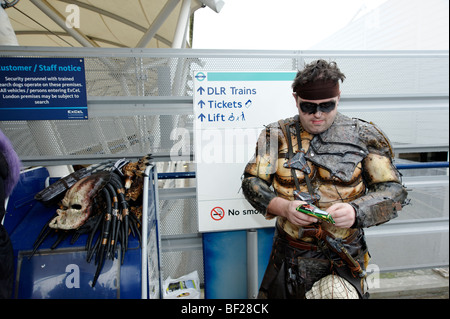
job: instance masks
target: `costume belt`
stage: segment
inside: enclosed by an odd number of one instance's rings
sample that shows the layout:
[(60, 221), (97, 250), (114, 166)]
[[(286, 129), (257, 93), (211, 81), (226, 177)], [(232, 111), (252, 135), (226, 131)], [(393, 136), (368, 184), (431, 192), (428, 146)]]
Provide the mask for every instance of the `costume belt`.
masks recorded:
[[(284, 231), (282, 227), (276, 223), (277, 228), (279, 237), (284, 239), (292, 246), (300, 249), (313, 250), (318, 250), (318, 245), (303, 241), (297, 239), (289, 235)], [(336, 238), (333, 234), (322, 228), (320, 224), (318, 224), (318, 227), (302, 227), (299, 233), (301, 233), (301, 237), (313, 238), (323, 240), (327, 237)], [(358, 233), (357, 230), (344, 239), (342, 239), (342, 243), (349, 244), (357, 237)]]
[(278, 232), (278, 237), (284, 240), (288, 243), (288, 245), (298, 249), (305, 250), (311, 250), (315, 251), (319, 250), (319, 249), (318, 245), (311, 243), (300, 241), (289, 235), (277, 224), (276, 225)]
[(304, 250), (321, 251), (326, 247), (335, 253), (347, 264), (354, 275), (362, 278), (366, 275), (364, 270), (360, 265), (358, 261), (353, 258), (344, 246), (344, 244), (351, 244), (356, 238), (359, 232), (354, 232), (348, 237), (344, 239), (336, 238), (329, 232), (323, 229), (319, 223), (317, 227), (305, 227), (304, 226), (302, 236), (315, 238), (318, 240), (318, 244), (310, 243), (297, 240), (289, 235), (277, 224), (278, 236), (286, 241), (288, 245), (295, 248)]

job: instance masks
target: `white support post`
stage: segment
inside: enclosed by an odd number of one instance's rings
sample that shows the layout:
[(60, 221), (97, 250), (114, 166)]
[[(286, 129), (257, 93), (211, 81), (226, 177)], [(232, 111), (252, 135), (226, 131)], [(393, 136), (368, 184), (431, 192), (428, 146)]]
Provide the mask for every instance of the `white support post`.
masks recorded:
[(188, 25), (191, 11), (191, 0), (183, 0), (177, 24), (173, 41), (172, 46), (172, 48), (182, 48), (183, 46), (183, 41), (185, 38), (186, 33), (188, 29)]
[(247, 291), (248, 299), (256, 299), (258, 294), (258, 234), (256, 229), (248, 229), (247, 232)]
[(160, 12), (149, 28), (143, 36), (139, 42), (136, 47), (139, 48), (145, 48), (151, 40), (156, 34), (157, 32), (177, 5), (178, 4), (180, 0), (169, 0)]
[(0, 5), (0, 45), (15, 45), (15, 46), (19, 45), (18, 41), (13, 28), (11, 24), (8, 16), (5, 10)]

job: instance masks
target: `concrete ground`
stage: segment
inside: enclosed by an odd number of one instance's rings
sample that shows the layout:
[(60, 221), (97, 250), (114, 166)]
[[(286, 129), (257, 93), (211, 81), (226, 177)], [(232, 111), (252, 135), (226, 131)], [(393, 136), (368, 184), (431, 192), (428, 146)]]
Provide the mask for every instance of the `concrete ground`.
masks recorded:
[[(424, 269), (404, 271), (383, 273), (379, 274), (379, 282), (375, 283), (369, 290), (370, 295), (370, 299), (449, 299), (449, 268), (442, 268)], [(201, 288), (201, 295), (200, 299), (204, 299), (204, 290)]]
[(369, 288), (370, 299), (449, 299), (449, 267), (444, 268), (423, 269), (388, 273), (381, 273), (379, 277), (379, 281), (373, 288)]

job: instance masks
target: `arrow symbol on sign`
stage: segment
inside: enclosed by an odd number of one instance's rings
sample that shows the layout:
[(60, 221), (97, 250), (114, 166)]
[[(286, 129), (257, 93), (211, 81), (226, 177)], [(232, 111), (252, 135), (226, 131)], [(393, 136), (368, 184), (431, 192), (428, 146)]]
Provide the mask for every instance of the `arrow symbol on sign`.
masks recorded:
[(201, 121), (202, 123), (203, 121), (206, 117), (206, 116), (201, 113), (198, 117)]
[(204, 101), (200, 100), (198, 104), (198, 106), (199, 104), (202, 109), (203, 107), (206, 103)]
[(200, 95), (202, 95), (202, 94), (205, 90), (203, 87), (199, 87), (197, 90), (198, 93), (199, 91)]

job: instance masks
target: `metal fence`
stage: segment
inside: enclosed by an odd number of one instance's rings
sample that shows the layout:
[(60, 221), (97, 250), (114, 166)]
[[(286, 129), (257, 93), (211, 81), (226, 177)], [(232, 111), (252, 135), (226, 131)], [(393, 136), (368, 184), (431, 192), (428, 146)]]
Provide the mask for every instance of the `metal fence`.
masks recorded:
[[(396, 153), (448, 151), (449, 83), (449, 68), (448, 51), (248, 51), (173, 49), (118, 49), (19, 47), (0, 47), (0, 57), (83, 57), (85, 62), (89, 120), (15, 121), (0, 121), (0, 129), (10, 138), (24, 165), (61, 165), (94, 163), (102, 160), (126, 157), (135, 158), (152, 152), (158, 172), (195, 171), (195, 163), (171, 152), (175, 145), (180, 149), (180, 144), (192, 154), (193, 104), (193, 75), (195, 71), (294, 71), (302, 68), (305, 63), (320, 58), (336, 61), (347, 77), (342, 86), (340, 111), (348, 115), (372, 121), (382, 128), (393, 142)], [(368, 238), (374, 248), (382, 250), (387, 238), (410, 253), (393, 262), (389, 254), (384, 254), (385, 259), (376, 261), (386, 269), (422, 267), (427, 263), (418, 264), (418, 259), (432, 254), (430, 264), (448, 264), (448, 169), (443, 168), (438, 173), (422, 170), (422, 176), (405, 176), (406, 183), (412, 185), (413, 205), (405, 209), (398, 221), (393, 221), (386, 226), (367, 230)], [(162, 223), (164, 274), (173, 278), (197, 270), (202, 274), (201, 236), (198, 232), (195, 181), (191, 179), (160, 180), (160, 208)], [(434, 244), (432, 253), (417, 240), (412, 248), (408, 236), (425, 238)], [(187, 138), (182, 139), (175, 133), (181, 128), (191, 132)], [(420, 249), (420, 253), (414, 261), (407, 258), (413, 250), (415, 255)]]

